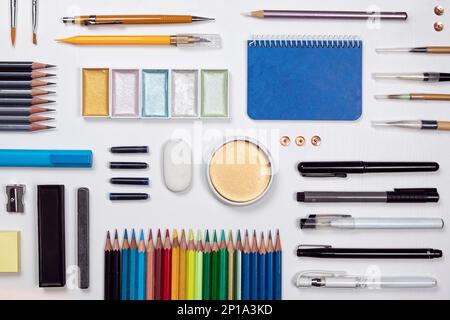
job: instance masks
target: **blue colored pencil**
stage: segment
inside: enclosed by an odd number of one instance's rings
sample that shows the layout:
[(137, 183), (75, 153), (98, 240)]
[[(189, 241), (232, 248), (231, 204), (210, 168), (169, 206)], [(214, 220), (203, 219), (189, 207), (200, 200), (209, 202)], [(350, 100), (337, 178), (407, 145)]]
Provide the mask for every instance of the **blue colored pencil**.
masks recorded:
[(274, 268), (274, 274), (275, 279), (274, 284), (274, 292), (275, 297), (273, 297), (277, 300), (281, 300), (282, 298), (282, 255), (281, 244), (279, 232), (278, 230), (277, 233), (275, 246), (274, 261), (275, 259)]
[(259, 297), (258, 292), (258, 279), (259, 281), (258, 274), (258, 246), (257, 242), (256, 231), (254, 231), (254, 233), (252, 243), (252, 248), (250, 256), (251, 274), (250, 273), (251, 278), (250, 285), (251, 285), (250, 294), (250, 299), (253, 300), (258, 300)]
[(274, 250), (271, 232), (269, 230), (269, 237), (266, 256), (266, 299), (269, 300), (273, 300), (274, 298)]
[(129, 252), (129, 257), (130, 261), (129, 268), (129, 296), (130, 300), (136, 300), (137, 298), (137, 246), (135, 234), (135, 230), (133, 228), (132, 233), (132, 235)]
[(138, 249), (138, 253), (137, 276), (137, 300), (145, 300), (146, 298), (146, 249), (143, 230), (141, 229), (140, 239)]
[(129, 248), (128, 235), (127, 230), (125, 230), (121, 253), (121, 268), (122, 266), (121, 273), (121, 300), (129, 300), (130, 297), (129, 292), (129, 286), (128, 288), (129, 280)]
[(259, 291), (258, 299), (261, 300), (266, 300), (266, 250), (264, 240), (264, 234), (262, 233), (261, 237), (261, 241), (259, 250), (258, 261), (258, 275), (259, 279), (258, 283), (259, 287)]
[(248, 233), (246, 230), (245, 237), (245, 241), (243, 250), (242, 255), (242, 292), (241, 296), (242, 300), (249, 300), (250, 298), (250, 254), (251, 250), (249, 242)]

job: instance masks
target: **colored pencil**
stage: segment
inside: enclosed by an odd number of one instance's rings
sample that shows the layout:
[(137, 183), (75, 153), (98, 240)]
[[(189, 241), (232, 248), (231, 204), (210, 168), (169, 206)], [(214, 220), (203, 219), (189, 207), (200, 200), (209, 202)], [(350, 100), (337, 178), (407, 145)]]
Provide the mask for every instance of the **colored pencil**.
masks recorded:
[(146, 260), (147, 258), (146, 264), (147, 268), (146, 275), (146, 300), (154, 300), (155, 298), (155, 248), (153, 240), (152, 229), (151, 231), (150, 229), (149, 234), (147, 249), (147, 255)]
[(0, 116), (0, 124), (29, 124), (42, 121), (47, 121), (54, 120), (54, 118), (38, 116), (30, 115), (32, 116)]
[(250, 298), (250, 287), (251, 281), (250, 276), (251, 272), (250, 269), (251, 268), (250, 264), (250, 260), (251, 248), (249, 242), (248, 232), (246, 229), (245, 236), (245, 240), (244, 247), (242, 253), (242, 300), (249, 300)]
[(262, 233), (261, 236), (258, 259), (258, 278), (259, 276), (258, 284), (259, 288), (258, 293), (258, 299), (261, 300), (266, 300), (266, 271), (267, 273), (266, 266), (266, 249), (264, 239), (264, 233)]
[(274, 289), (274, 297), (277, 301), (282, 299), (282, 255), (281, 242), (280, 237), (279, 230), (277, 230), (276, 240), (275, 242), (275, 246), (274, 261), (275, 259), (274, 268), (275, 279), (274, 284), (275, 282)]
[(0, 72), (0, 80), (3, 81), (31, 81), (35, 79), (43, 78), (47, 77), (51, 77), (55, 76), (55, 74), (51, 74), (39, 72), (38, 71), (35, 71), (31, 72)]
[(219, 250), (219, 295), (218, 299), (221, 300), (226, 300), (228, 296), (228, 291), (227, 287), (228, 283), (227, 277), (228, 269), (228, 255), (225, 234), (224, 230), (222, 230), (221, 235), (221, 240)]
[(137, 298), (137, 256), (138, 254), (137, 249), (137, 245), (135, 231), (136, 230), (132, 229), (132, 234), (129, 252), (130, 257), (129, 272), (129, 290), (130, 300), (136, 300)]
[(0, 61), (0, 72), (3, 71), (12, 71), (29, 72), (40, 69), (50, 68), (57, 67), (54, 65), (36, 62), (22, 61)]
[(202, 242), (202, 235), (200, 230), (198, 231), (197, 244), (197, 250), (195, 254), (196, 255), (195, 264), (195, 280), (194, 299), (197, 300), (202, 300), (202, 296), (203, 270), (203, 250), (204, 250)]
[(50, 85), (54, 85), (56, 83), (38, 80), (26, 80), (18, 81), (0, 80), (0, 88), (3, 89), (15, 89), (30, 90), (35, 87), (38, 87)]
[(274, 298), (274, 250), (272, 238), (271, 231), (269, 231), (269, 236), (266, 257), (266, 299), (269, 300), (273, 300)]
[(33, 98), (13, 98), (1, 97), (1, 94), (0, 97), (0, 105), (14, 105), (27, 107), (42, 104), (54, 103), (56, 101), (45, 99), (31, 97)]
[(211, 300), (218, 300), (219, 296), (219, 247), (217, 241), (217, 236), (216, 231), (214, 231), (213, 244), (211, 254)]
[(179, 298), (179, 281), (180, 259), (180, 249), (179, 247), (178, 232), (176, 228), (173, 233), (173, 240), (171, 258), (171, 266), (172, 264), (171, 271), (171, 300), (178, 300)]
[(137, 300), (145, 300), (146, 298), (146, 248), (144, 234), (143, 230), (141, 229), (139, 245), (138, 246), (138, 259), (137, 282)]
[(105, 263), (104, 268), (105, 266), (104, 279), (105, 284), (104, 287), (104, 299), (107, 300), (111, 300), (111, 296), (112, 282), (111, 284), (112, 276), (111, 270), (112, 262), (112, 245), (109, 230), (107, 233), (107, 237), (104, 252), (105, 250)]
[(4, 106), (0, 106), (0, 116), (29, 116), (37, 113), (50, 112), (55, 110), (53, 109), (44, 108), (38, 107), (27, 107), (19, 106), (17, 107), (13, 106), (9, 107)]
[(240, 230), (238, 230), (237, 235), (237, 240), (235, 256), (236, 273), (235, 276), (236, 281), (235, 282), (235, 300), (241, 300), (242, 298), (242, 257), (243, 247), (241, 238), (241, 234)]
[(160, 229), (158, 229), (157, 239), (155, 251), (155, 300), (161, 300), (162, 298), (162, 267), (163, 269), (162, 262), (162, 247), (163, 247)]
[(195, 267), (196, 269), (195, 263), (196, 257), (195, 253), (196, 249), (195, 248), (193, 231), (190, 229), (189, 235), (188, 250), (187, 248), (186, 259), (186, 300), (194, 300), (195, 296)]
[(257, 242), (256, 231), (254, 231), (252, 242), (252, 250), (250, 256), (251, 261), (250, 266), (251, 264), (251, 278), (250, 285), (251, 283), (250, 298), (252, 300), (257, 300), (258, 298), (258, 279), (259, 281), (258, 274), (258, 246)]
[(162, 255), (162, 292), (162, 300), (171, 300), (171, 265), (172, 267), (171, 260), (171, 247), (169, 230), (166, 230), (166, 235)]
[(180, 263), (179, 266), (179, 300), (186, 300), (186, 257), (187, 245), (185, 233), (185, 230), (182, 230), (180, 246), (180, 252), (179, 259)]
[(116, 229), (113, 245), (112, 258), (112, 268), (111, 266), (112, 279), (111, 300), (120, 300), (121, 296), (120, 292), (120, 284), (121, 280), (120, 275), (120, 270), (121, 266), (120, 261), (120, 245), (118, 239), (118, 234)]
[(122, 244), (121, 257), (121, 300), (129, 300), (129, 286), (128, 288), (129, 280), (129, 247), (128, 234), (127, 229), (125, 229), (124, 236)]
[(36, 96), (52, 94), (55, 92), (51, 91), (50, 91), (38, 89), (25, 90), (9, 89), (1, 89), (0, 87), (0, 98), (24, 98), (31, 99)]
[(233, 231), (230, 231), (227, 249), (228, 259), (228, 272), (227, 276), (228, 282), (228, 290), (227, 299), (230, 300), (234, 300), (235, 298), (235, 291), (236, 269), (235, 249), (233, 241), (232, 232)]
[(203, 256), (203, 285), (202, 296), (203, 300), (210, 300), (211, 298), (211, 247), (208, 229), (206, 232), (204, 251)]

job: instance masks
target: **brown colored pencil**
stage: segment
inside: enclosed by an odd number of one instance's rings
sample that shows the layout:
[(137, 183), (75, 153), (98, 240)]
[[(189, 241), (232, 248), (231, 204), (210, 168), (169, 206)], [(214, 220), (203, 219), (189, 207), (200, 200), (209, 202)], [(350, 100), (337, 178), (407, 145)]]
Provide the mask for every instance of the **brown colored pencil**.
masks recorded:
[(113, 249), (110, 237), (110, 234), (108, 230), (107, 235), (107, 237), (104, 252), (105, 250), (104, 272), (104, 299), (107, 300), (111, 300), (112, 294), (111, 296), (112, 282), (111, 284), (112, 276), (112, 271), (111, 267), (112, 257), (112, 251)]
[(156, 246), (155, 251), (155, 300), (161, 300), (162, 298), (162, 251), (163, 251), (162, 247), (163, 247), (160, 230), (158, 230)]
[(185, 231), (183, 228), (182, 232), (180, 245), (179, 262), (180, 260), (179, 275), (179, 300), (186, 300), (186, 257), (187, 245), (185, 233)]
[(155, 298), (155, 247), (153, 241), (152, 230), (150, 230), (149, 235), (147, 248), (146, 265), (147, 270), (146, 277), (146, 300), (154, 300)]

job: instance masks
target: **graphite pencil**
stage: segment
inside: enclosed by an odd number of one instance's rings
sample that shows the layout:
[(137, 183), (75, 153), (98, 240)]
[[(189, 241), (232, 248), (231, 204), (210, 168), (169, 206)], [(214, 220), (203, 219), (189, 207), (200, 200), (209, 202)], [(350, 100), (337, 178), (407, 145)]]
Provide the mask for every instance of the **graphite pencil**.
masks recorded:
[(44, 73), (42, 72), (35, 71), (31, 72), (0, 72), (0, 80), (5, 81), (26, 81), (26, 80), (30, 81), (36, 79), (42, 78), (51, 77), (55, 76), (55, 74)]
[(41, 104), (54, 103), (55, 101), (45, 99), (37, 98), (4, 98), (0, 96), (0, 105), (15, 105), (20, 106), (18, 105), (27, 106), (37, 105)]
[(19, 81), (1, 80), (0, 83), (0, 89), (25, 89), (29, 90), (35, 87), (39, 87), (44, 86), (53, 85), (56, 83), (38, 80), (27, 80)]
[(111, 270), (112, 262), (112, 249), (113, 251), (109, 230), (107, 233), (107, 237), (104, 252), (105, 250), (104, 272), (104, 283), (105, 281), (104, 290), (104, 299), (107, 300), (111, 300), (111, 296), (112, 282), (111, 284), (112, 276)]
[(30, 115), (32, 116), (0, 116), (0, 124), (30, 124), (36, 122), (54, 120), (54, 118), (38, 116)]
[(54, 111), (54, 109), (43, 108), (39, 107), (10, 107), (0, 106), (0, 116), (27, 116), (38, 113), (49, 112)]
[(111, 300), (120, 300), (121, 295), (120, 294), (120, 280), (121, 282), (120, 273), (120, 246), (119, 244), (117, 231), (116, 229), (114, 238), (112, 255), (111, 262), (112, 262), (111, 273), (112, 278), (111, 279)]
[(57, 66), (54, 65), (36, 62), (14, 61), (0, 61), (0, 71), (20, 71), (18, 72), (31, 71), (41, 69), (52, 68)]
[(26, 98), (30, 99), (36, 96), (51, 94), (55, 92), (38, 89), (25, 90), (9, 89), (4, 89), (0, 88), (0, 98)]
[(31, 124), (0, 124), (0, 131), (37, 131), (51, 129), (55, 128), (55, 127), (33, 123)]

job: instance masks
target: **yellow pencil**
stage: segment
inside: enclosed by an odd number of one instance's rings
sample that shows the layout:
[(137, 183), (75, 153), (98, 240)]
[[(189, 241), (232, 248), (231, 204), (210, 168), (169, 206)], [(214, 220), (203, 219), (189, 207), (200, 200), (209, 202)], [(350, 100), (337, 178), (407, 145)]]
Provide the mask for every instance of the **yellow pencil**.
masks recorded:
[(178, 300), (179, 296), (179, 278), (180, 260), (179, 258), (180, 250), (179, 246), (178, 233), (176, 228), (173, 233), (173, 243), (172, 247), (171, 266), (172, 267), (171, 274), (171, 300)]
[(218, 40), (208, 39), (209, 35), (204, 36), (192, 35), (85, 35), (72, 36), (74, 37), (57, 39), (54, 41), (78, 45), (165, 45), (169, 46), (171, 45), (175, 46), (182, 45), (217, 45), (213, 44)]
[(195, 296), (195, 261), (196, 257), (195, 253), (196, 249), (194, 243), (194, 235), (192, 230), (190, 230), (189, 237), (188, 247), (186, 255), (186, 300), (194, 300)]
[(204, 250), (202, 242), (202, 234), (200, 230), (199, 229), (198, 233), (196, 253), (196, 260), (195, 265), (196, 263), (195, 272), (195, 287), (194, 296), (195, 300), (202, 300), (203, 282), (203, 252)]
[(180, 246), (179, 255), (179, 294), (178, 296), (179, 300), (186, 300), (186, 252), (187, 246), (184, 228), (182, 231)]

